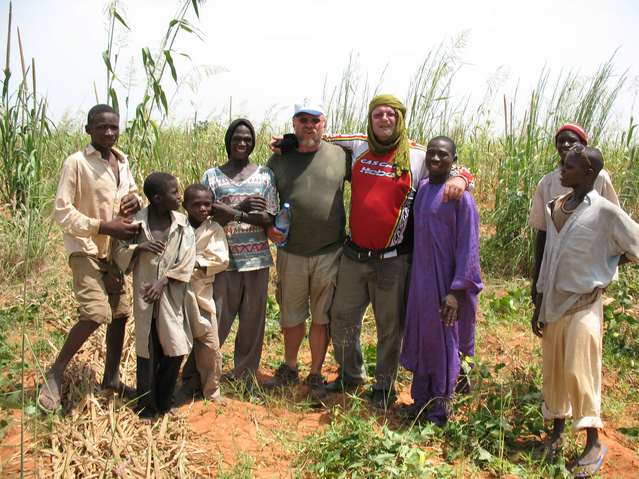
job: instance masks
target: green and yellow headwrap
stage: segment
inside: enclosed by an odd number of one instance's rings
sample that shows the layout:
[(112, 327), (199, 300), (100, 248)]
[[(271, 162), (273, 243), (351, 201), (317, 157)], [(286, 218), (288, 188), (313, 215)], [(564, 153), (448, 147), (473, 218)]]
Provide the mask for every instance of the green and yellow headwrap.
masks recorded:
[[(395, 168), (395, 172), (397, 176), (401, 175), (402, 170), (410, 170), (409, 157), (410, 153), (408, 137), (405, 122), (406, 109), (402, 102), (393, 95), (383, 94), (373, 98), (369, 105), (368, 114), (368, 125), (367, 130), (369, 147), (375, 153), (380, 155), (388, 153), (389, 151), (396, 150), (394, 160)], [(380, 143), (374, 135), (372, 127), (372, 113), (375, 108), (382, 105), (389, 106), (395, 110), (397, 118), (394, 132), (388, 142)]]

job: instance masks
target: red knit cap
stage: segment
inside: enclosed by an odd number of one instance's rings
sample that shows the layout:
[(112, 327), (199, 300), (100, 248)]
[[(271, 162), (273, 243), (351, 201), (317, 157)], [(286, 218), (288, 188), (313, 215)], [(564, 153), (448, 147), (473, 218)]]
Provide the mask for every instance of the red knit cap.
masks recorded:
[(566, 131), (571, 131), (577, 135), (584, 145), (587, 145), (588, 141), (587, 133), (582, 127), (577, 124), (573, 123), (566, 123), (558, 129), (555, 136), (555, 141), (561, 132)]

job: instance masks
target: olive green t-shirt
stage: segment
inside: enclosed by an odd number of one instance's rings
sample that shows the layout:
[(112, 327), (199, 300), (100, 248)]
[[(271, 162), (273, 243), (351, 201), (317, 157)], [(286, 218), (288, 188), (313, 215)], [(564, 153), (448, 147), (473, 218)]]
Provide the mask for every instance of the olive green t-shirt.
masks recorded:
[(350, 158), (342, 148), (322, 141), (319, 150), (311, 153), (290, 152), (280, 156), (273, 155), (266, 164), (274, 173), (280, 204), (287, 202), (291, 204), (291, 223), (287, 244), (283, 249), (290, 253), (305, 256), (313, 256), (335, 250), (343, 244), (345, 237), (345, 214), (343, 196), (345, 179), (350, 177)]

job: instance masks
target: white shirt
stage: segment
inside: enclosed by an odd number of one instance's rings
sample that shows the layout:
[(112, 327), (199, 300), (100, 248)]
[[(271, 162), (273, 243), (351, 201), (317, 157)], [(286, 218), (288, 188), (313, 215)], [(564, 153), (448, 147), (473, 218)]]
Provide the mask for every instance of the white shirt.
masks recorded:
[(609, 201), (593, 190), (587, 194), (583, 201), (575, 210), (558, 233), (551, 217), (550, 203), (546, 204), (545, 213), (546, 245), (537, 286), (538, 291), (544, 295), (539, 318), (542, 323), (549, 323), (559, 320), (584, 295), (593, 293), (596, 289), (605, 288), (613, 279), (620, 257), (623, 253), (632, 261), (639, 262), (639, 224), (632, 220), (621, 208)]

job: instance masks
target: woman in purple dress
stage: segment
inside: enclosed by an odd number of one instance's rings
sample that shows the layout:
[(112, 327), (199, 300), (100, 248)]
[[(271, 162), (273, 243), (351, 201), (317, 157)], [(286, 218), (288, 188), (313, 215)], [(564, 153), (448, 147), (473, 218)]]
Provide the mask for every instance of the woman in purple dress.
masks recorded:
[(426, 163), (430, 176), (420, 182), (414, 208), (414, 248), (404, 337), (400, 363), (413, 374), (411, 393), (414, 403), (403, 410), (403, 415), (411, 419), (424, 419), (440, 426), (445, 424), (450, 414), (452, 397), (460, 370), (460, 338), (474, 337), (477, 296), (483, 287), (480, 275), (479, 252), (479, 215), (472, 195), (466, 191), (458, 201), (444, 202), (443, 195), (445, 182), (456, 159), (456, 146), (449, 137), (440, 136), (432, 139), (427, 146)]

